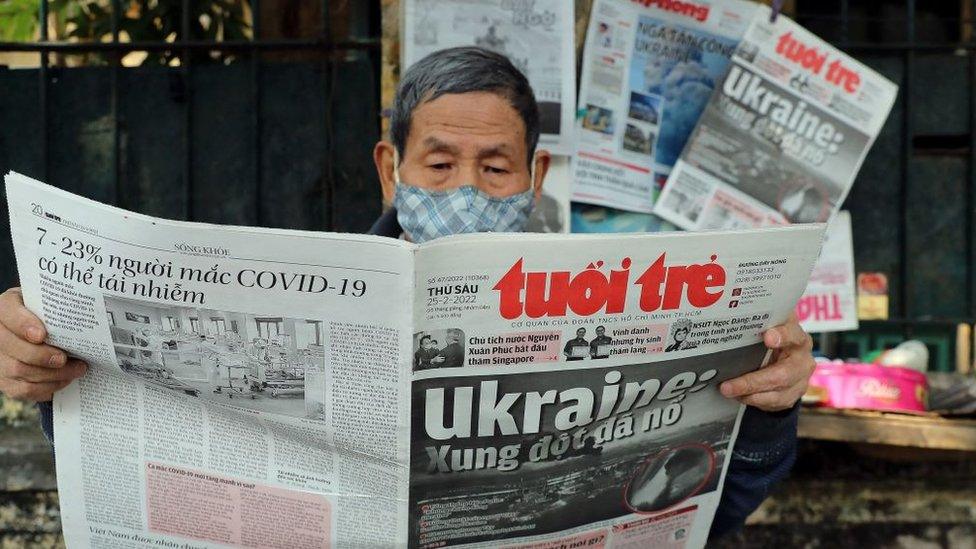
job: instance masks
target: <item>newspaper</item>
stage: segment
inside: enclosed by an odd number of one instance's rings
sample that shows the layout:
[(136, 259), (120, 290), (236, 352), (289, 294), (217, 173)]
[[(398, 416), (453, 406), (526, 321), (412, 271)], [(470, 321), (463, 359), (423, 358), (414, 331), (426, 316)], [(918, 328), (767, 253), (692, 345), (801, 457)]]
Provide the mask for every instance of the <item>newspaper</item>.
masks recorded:
[(571, 208), (571, 232), (584, 234), (591, 233), (661, 232), (677, 230), (673, 225), (652, 214), (633, 212), (600, 206), (580, 203), (572, 203)]
[(848, 211), (840, 211), (829, 224), (820, 256), (814, 267), (807, 288), (797, 304), (796, 311), (797, 317), (804, 330), (811, 333), (818, 333), (857, 330), (859, 326), (855, 287), (855, 271), (852, 236), (851, 219)]
[(869, 149), (881, 129), (896, 98), (897, 86), (857, 61), (824, 42), (782, 14), (771, 23), (769, 8), (761, 5), (736, 53), (725, 79), (711, 99), (658, 200), (654, 212), (682, 228), (690, 230), (747, 228), (775, 224), (826, 221), (837, 211), (846, 196)]
[(573, 149), (576, 78), (575, 61), (575, 26), (574, 3), (562, 0), (402, 0), (401, 5), (401, 72), (433, 51), (456, 46), (479, 46), (504, 54), (526, 75), (535, 93), (540, 112), (541, 145), (553, 153), (570, 154)]
[(726, 72), (730, 59), (756, 8), (756, 3), (743, 0), (721, 0), (708, 2), (661, 0), (595, 0), (585, 43), (578, 109), (583, 114), (579, 124), (573, 200), (639, 212), (651, 213), (658, 194), (715, 88)]
[(50, 342), (91, 363), (90, 372), (55, 397), (55, 447), (64, 536), (69, 547), (437, 547), (468, 544), (518, 546), (703, 547), (715, 512), (743, 408), (717, 391), (718, 383), (760, 366), (767, 356), (760, 332), (785, 320), (806, 285), (825, 227), (817, 225), (704, 234), (617, 235), (465, 234), (419, 245), (384, 237), (247, 228), (167, 221), (108, 207), (12, 173), (6, 179), (12, 232), (25, 302), (47, 324)]

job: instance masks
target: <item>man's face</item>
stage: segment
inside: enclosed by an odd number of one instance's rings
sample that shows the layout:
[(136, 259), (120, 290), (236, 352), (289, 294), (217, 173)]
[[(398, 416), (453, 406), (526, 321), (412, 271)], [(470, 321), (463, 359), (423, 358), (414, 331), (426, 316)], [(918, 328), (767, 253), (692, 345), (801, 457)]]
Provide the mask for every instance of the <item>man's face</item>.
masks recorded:
[(429, 338), (427, 338), (422, 341), (421, 345), (423, 349), (428, 350), (432, 348), (433, 346), (432, 340)]
[[(413, 112), (404, 154), (400, 159), (399, 174), (402, 183), (437, 191), (451, 190), (469, 184), (494, 197), (508, 197), (534, 188), (537, 200), (541, 192), (542, 181), (549, 164), (549, 154), (541, 150), (535, 160), (535, 182), (531, 177), (525, 125), (519, 114), (504, 97), (488, 92), (472, 92), (460, 94), (448, 94), (418, 106)], [(384, 198), (389, 204), (396, 188), (393, 173), (393, 145), (382, 141), (373, 152), (383, 187)]]
[(601, 327), (600, 327), (596, 329), (596, 335), (600, 337), (603, 337), (605, 334), (605, 329)]
[(584, 337), (586, 332), (585, 328), (581, 328), (576, 331), (577, 338), (582, 338)]

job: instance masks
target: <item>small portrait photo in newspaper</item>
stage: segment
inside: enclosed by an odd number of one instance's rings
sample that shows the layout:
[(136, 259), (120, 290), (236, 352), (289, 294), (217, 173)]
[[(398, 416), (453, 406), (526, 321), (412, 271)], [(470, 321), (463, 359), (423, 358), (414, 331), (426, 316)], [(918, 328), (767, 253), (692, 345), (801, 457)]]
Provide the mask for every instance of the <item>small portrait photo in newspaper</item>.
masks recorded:
[(576, 361), (588, 359), (605, 359), (610, 357), (614, 340), (611, 336), (607, 335), (607, 328), (603, 325), (599, 325), (594, 330), (594, 335), (589, 335), (587, 327), (580, 327), (564, 336), (563, 352), (564, 358), (568, 361)]
[(698, 344), (690, 338), (691, 333), (693, 326), (693, 322), (687, 318), (681, 318), (673, 322), (670, 329), (668, 344), (665, 348), (665, 352), (673, 352), (697, 348)]
[(586, 327), (580, 327), (575, 330), (575, 336), (567, 340), (563, 347), (563, 355), (567, 361), (577, 361), (584, 360), (590, 357), (590, 346), (591, 342), (588, 338), (588, 331)]
[(106, 296), (104, 303), (118, 366), (121, 370), (176, 393), (263, 412), (302, 418), (323, 419), (326, 389), (323, 321), (160, 304), (144, 301)]
[(465, 336), (462, 330), (456, 328), (419, 332), (413, 335), (413, 371), (439, 368), (456, 368), (464, 366), (465, 350)]

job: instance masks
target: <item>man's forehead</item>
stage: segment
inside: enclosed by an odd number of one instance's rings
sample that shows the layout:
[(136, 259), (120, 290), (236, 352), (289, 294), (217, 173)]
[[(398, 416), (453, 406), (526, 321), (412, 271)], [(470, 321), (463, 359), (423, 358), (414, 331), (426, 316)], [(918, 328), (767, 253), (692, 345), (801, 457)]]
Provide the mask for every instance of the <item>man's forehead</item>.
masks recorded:
[(419, 143), (425, 142), (429, 137), (436, 137), (442, 142), (455, 143), (461, 138), (491, 139), (496, 142), (501, 142), (516, 148), (521, 142), (524, 147), (525, 125), (521, 117), (506, 99), (496, 94), (483, 92), (473, 92), (460, 94), (447, 94), (426, 102), (417, 107), (412, 114), (410, 131), (408, 141)]

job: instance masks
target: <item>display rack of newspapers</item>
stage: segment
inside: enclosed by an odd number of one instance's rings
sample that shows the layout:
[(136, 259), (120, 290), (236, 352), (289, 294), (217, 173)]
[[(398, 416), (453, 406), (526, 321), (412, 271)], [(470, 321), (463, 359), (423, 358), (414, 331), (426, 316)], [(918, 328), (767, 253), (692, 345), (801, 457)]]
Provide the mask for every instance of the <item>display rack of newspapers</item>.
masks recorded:
[(594, 0), (583, 54), (578, 107), (580, 114), (573, 194), (574, 201), (645, 213), (651, 212), (656, 198), (717, 85), (727, 72), (731, 57), (758, 7), (756, 3), (746, 0), (718, 0), (706, 3), (665, 1)]
[(772, 17), (769, 7), (759, 5), (726, 73), (709, 102), (666, 183), (653, 212), (686, 230), (745, 228), (787, 223), (822, 222), (830, 219), (844, 201), (868, 151), (885, 122), (897, 95), (897, 86), (853, 58), (837, 50), (785, 16)]
[(168, 546), (179, 547), (284, 546), (296, 548), (477, 545), (646, 547), (703, 547), (720, 495), (743, 407), (718, 392), (720, 382), (760, 367), (768, 357), (760, 333), (786, 319), (805, 287), (824, 235), (823, 224), (729, 232), (608, 235), (481, 234), (443, 238), (421, 245), (385, 237), (222, 226), (163, 220), (97, 203), (16, 174), (5, 178), (11, 228), (25, 304), (45, 321), (51, 343), (90, 363), (89, 373), (55, 396), (55, 447), (64, 536), (69, 547)]

